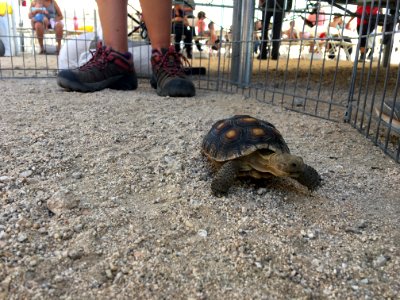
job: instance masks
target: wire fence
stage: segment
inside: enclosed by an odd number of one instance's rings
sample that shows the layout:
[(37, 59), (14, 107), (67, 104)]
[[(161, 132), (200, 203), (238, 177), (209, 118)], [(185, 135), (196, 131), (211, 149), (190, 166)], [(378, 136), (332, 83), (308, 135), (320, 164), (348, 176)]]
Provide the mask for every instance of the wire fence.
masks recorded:
[[(254, 97), (261, 103), (279, 105), (291, 110), (337, 122), (347, 122), (396, 161), (400, 163), (400, 101), (399, 96), (400, 70), (400, 58), (399, 1), (360, 1), (364, 5), (377, 6), (379, 13), (375, 23), (372, 15), (356, 15), (357, 1), (272, 1), (278, 5), (260, 9), (254, 0), (237, 0), (233, 6), (231, 1), (220, 1), (218, 5), (214, 3), (197, 3), (194, 13), (206, 12), (208, 22), (213, 21), (216, 25), (217, 45), (210, 42), (210, 36), (195, 36), (194, 40), (200, 43), (199, 47), (193, 47), (193, 56), (190, 60), (193, 72), (193, 80), (199, 88), (231, 93), (241, 93), (245, 97)], [(93, 11), (64, 12), (65, 23), (62, 47), (59, 55), (55, 55), (55, 34), (51, 31), (45, 34), (46, 55), (39, 55), (37, 39), (31, 27), (19, 22), (15, 12), (0, 17), (0, 21), (7, 24), (0, 27), (0, 38), (5, 49), (3, 54), (0, 46), (0, 78), (55, 77), (60, 69), (77, 67), (89, 59), (101, 34), (97, 12)], [(150, 48), (139, 10), (131, 6), (128, 11), (129, 50), (134, 53), (136, 70), (141, 77), (150, 77), (151, 71), (149, 64)], [(316, 23), (311, 28), (306, 21), (313, 13)], [(264, 27), (267, 14), (272, 15), (268, 30)], [(363, 32), (364, 21), (374, 24), (369, 30)], [(282, 11), (282, 25), (278, 23), (277, 11)], [(278, 57), (274, 57), (274, 43), (279, 46)], [(274, 36), (274, 26), (279, 26), (279, 37)], [(361, 22), (357, 32), (356, 18)], [(78, 18), (80, 27), (73, 23)], [(322, 15), (324, 22), (318, 22)], [(175, 40), (171, 34), (171, 44)], [(206, 73), (197, 71), (204, 69)]]

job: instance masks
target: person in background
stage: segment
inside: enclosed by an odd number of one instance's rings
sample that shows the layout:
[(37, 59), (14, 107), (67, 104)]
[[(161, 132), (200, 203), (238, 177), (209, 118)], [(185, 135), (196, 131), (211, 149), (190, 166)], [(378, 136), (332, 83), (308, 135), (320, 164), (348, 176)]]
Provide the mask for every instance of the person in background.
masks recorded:
[[(85, 65), (73, 70), (62, 70), (57, 77), (57, 84), (67, 90), (82, 92), (93, 92), (108, 88), (120, 90), (137, 90), (138, 83), (137, 76), (134, 68), (132, 55), (128, 50), (127, 25), (127, 0), (120, 1), (110, 0), (97, 0), (98, 10), (102, 26), (104, 41), (98, 43), (96, 51), (92, 58)], [(188, 62), (170, 45), (171, 23), (171, 12), (172, 2), (167, 0), (140, 0), (142, 10), (152, 47), (151, 64), (153, 73), (150, 83), (159, 96), (182, 97), (191, 97), (195, 95), (195, 87), (193, 83), (185, 74), (184, 62)]]
[(304, 21), (306, 25), (310, 26), (311, 27), (317, 26), (318, 27), (323, 27), (325, 23), (326, 19), (326, 16), (324, 11), (321, 7), (320, 3), (318, 1), (314, 6), (313, 10), (311, 12)]
[[(343, 37), (342, 34), (344, 24), (342, 15), (338, 14), (334, 14), (332, 21), (329, 24), (328, 32), (329, 38), (331, 38), (334, 40), (343, 40), (343, 41), (351, 43), (351, 39), (347, 37)], [(329, 55), (327, 56), (331, 59), (335, 59), (335, 49), (329, 44), (327, 44), (327, 51), (329, 51)], [(349, 48), (348, 51), (351, 56), (352, 50), (352, 48)]]
[(184, 14), (183, 5), (177, 4), (173, 6), (172, 28), (172, 32), (174, 35), (174, 39), (175, 51), (179, 54), (181, 50), (180, 43), (184, 36), (184, 48), (186, 49), (188, 58), (192, 58), (191, 51), (188, 50), (191, 48), (186, 45), (191, 44), (192, 40), (192, 34), (188, 32), (189, 23), (187, 18)]
[[(314, 38), (323, 39), (327, 37), (325, 23), (326, 19), (326, 15), (319, 2), (317, 2), (314, 7), (310, 14), (305, 18), (303, 17), (305, 25), (307, 25), (310, 29), (305, 28), (304, 32), (300, 33), (301, 38)], [(315, 49), (315, 43), (322, 44), (324, 43), (321, 40), (317, 41), (313, 40), (310, 44), (309, 52), (311, 53), (318, 52), (318, 49)]]
[(43, 5), (43, 0), (39, 0), (35, 1), (34, 7), (31, 8), (31, 10), (34, 15), (31, 22), (34, 24), (34, 22), (48, 22), (48, 20), (46, 16), (48, 13), (46, 9)]
[[(207, 26), (205, 21), (206, 17), (206, 16), (205, 12), (201, 11), (200, 11), (197, 16), (196, 29), (197, 27), (197, 36), (202, 37), (207, 36), (208, 34), (208, 32), (206, 30)], [(196, 38), (195, 41), (196, 46), (199, 51), (203, 51), (200, 42), (198, 38)]]
[(254, 54), (256, 54), (258, 53), (260, 49), (261, 43), (259, 35), (259, 33), (262, 29), (262, 24), (261, 20), (258, 20), (254, 22), (253, 39), (254, 40), (253, 49)]
[(175, 48), (177, 52), (180, 52), (180, 43), (182, 40), (183, 35), (184, 37), (184, 47), (186, 51), (186, 55), (190, 60), (192, 57), (192, 41), (195, 34), (194, 26), (193, 21), (194, 18), (193, 11), (195, 9), (195, 5), (194, 1), (190, 0), (176, 0), (173, 10), (172, 27), (172, 31), (175, 35)]
[(215, 23), (211, 21), (208, 25), (208, 30), (210, 39), (209, 39), (208, 43), (211, 47), (211, 49), (217, 51), (220, 47), (220, 40), (217, 35), (215, 29)]
[[(29, 17), (32, 23), (32, 28), (35, 30), (38, 41), (40, 48), (40, 54), (44, 54), (46, 53), (43, 42), (44, 38), (44, 34), (45, 30), (50, 29), (54, 29), (56, 36), (57, 45), (56, 50), (57, 55), (60, 50), (61, 46), (61, 42), (63, 35), (63, 30), (64, 26), (63, 21), (63, 16), (60, 8), (55, 0), (41, 0), (38, 6), (42, 6), (45, 10), (40, 9), (34, 9), (38, 5), (38, 1), (32, 1), (29, 12)], [(44, 14), (42, 21), (39, 21), (34, 18), (39, 15)]]
[(295, 40), (300, 38), (299, 34), (295, 27), (295, 20), (292, 20), (290, 23), (290, 27), (286, 30), (282, 32), (282, 37), (285, 39), (291, 40)]
[(263, 26), (261, 42), (261, 46), (260, 53), (257, 58), (263, 60), (268, 58), (267, 44), (268, 38), (269, 25), (272, 17), (273, 17), (272, 36), (272, 44), (271, 59), (277, 60), (279, 55), (280, 42), (284, 12), (284, 0), (259, 0), (259, 6), (263, 11), (263, 15), (262, 20)]
[(329, 27), (333, 28), (340, 29), (343, 27), (343, 19), (341, 15), (339, 14), (335, 14), (333, 17), (332, 21), (329, 23)]
[[(359, 61), (365, 61), (366, 57), (366, 45), (368, 36), (375, 28), (378, 21), (378, 15), (380, 11), (378, 7), (373, 7), (369, 5), (358, 5), (356, 10), (357, 24), (357, 33), (361, 36), (360, 41), (360, 54)], [(356, 17), (353, 15), (345, 27), (350, 30), (350, 25), (351, 21)]]

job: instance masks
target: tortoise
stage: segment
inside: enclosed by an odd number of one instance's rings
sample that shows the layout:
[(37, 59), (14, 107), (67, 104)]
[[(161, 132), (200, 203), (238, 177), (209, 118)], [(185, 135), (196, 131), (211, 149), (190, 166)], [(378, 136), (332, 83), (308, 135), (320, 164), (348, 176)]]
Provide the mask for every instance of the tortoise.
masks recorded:
[(220, 120), (215, 123), (203, 140), (202, 145), (202, 151), (216, 168), (217, 172), (212, 182), (211, 186), (212, 192), (216, 195), (226, 194), (238, 176), (248, 176), (259, 179), (263, 178), (282, 177), (289, 177), (293, 178), (310, 190), (314, 190), (320, 185), (321, 179), (317, 171), (313, 168), (305, 163), (301, 157), (290, 154), (290, 151), (285, 141), (280, 133), (273, 124), (253, 117), (248, 115), (236, 115), (230, 118)]

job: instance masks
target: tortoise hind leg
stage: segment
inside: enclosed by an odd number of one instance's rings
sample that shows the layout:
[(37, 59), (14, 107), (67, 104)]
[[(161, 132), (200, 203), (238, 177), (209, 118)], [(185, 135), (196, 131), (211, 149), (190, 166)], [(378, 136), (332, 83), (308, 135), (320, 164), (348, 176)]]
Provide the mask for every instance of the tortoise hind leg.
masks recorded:
[(239, 173), (240, 167), (239, 162), (235, 160), (231, 160), (231, 161), (226, 162), (217, 172), (215, 177), (212, 182), (211, 187), (213, 194), (219, 196), (228, 192), (229, 189), (233, 184), (236, 178)]
[(295, 178), (294, 179), (298, 181), (301, 184), (305, 186), (310, 190), (315, 190), (321, 183), (321, 178), (317, 171), (313, 168), (311, 166), (305, 165), (304, 167), (304, 171), (299, 177)]

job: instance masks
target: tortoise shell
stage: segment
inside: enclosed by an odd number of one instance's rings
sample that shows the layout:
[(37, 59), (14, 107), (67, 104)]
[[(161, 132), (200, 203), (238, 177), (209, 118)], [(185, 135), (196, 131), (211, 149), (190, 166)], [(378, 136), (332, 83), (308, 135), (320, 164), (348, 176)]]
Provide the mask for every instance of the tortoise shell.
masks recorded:
[(220, 162), (231, 160), (248, 155), (258, 150), (266, 149), (273, 152), (282, 153), (290, 153), (289, 149), (280, 132), (276, 129), (274, 125), (268, 122), (257, 119), (248, 115), (236, 115), (230, 118), (217, 121), (212, 127), (204, 139), (202, 145), (203, 152), (211, 159)]

